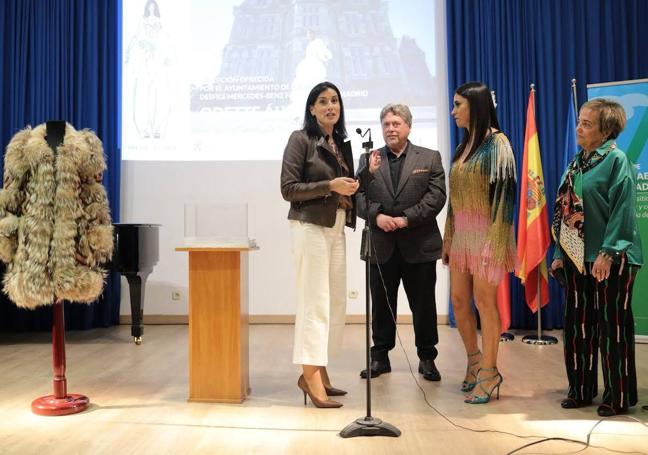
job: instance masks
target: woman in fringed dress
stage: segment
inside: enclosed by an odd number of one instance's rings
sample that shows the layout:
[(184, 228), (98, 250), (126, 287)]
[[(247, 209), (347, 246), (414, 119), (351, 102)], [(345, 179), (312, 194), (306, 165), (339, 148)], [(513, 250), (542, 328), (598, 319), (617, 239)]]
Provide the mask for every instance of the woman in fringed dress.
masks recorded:
[[(472, 404), (488, 403), (494, 391), (499, 399), (499, 389), (503, 379), (497, 367), (497, 357), (500, 333), (500, 321), (496, 302), (497, 288), (506, 273), (514, 270), (516, 259), (515, 239), (512, 225), (516, 186), (515, 161), (509, 141), (500, 130), (491, 93), (487, 86), (480, 82), (469, 82), (459, 87), (454, 94), (452, 114), (458, 127), (464, 128), (464, 136), (455, 153), (449, 177), (449, 205), (445, 230), (442, 260), (450, 268), (451, 298), (456, 321), (467, 355), (467, 371), (460, 390), (469, 393), (464, 402)], [(482, 350), (478, 346), (476, 317), (471, 304), (473, 299), (481, 317)]]

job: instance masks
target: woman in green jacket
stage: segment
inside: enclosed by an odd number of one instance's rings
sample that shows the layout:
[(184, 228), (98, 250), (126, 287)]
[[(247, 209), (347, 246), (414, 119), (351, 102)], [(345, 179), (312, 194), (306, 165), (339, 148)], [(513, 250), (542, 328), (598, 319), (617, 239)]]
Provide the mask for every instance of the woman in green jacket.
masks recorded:
[(634, 324), (631, 306), (633, 285), (636, 274), (643, 261), (635, 214), (636, 190), (636, 169), (624, 152), (617, 148), (615, 140), (626, 125), (626, 117), (622, 106), (614, 101), (603, 99), (595, 99), (584, 104), (580, 110), (577, 131), (577, 142), (581, 149), (568, 166), (559, 187), (554, 210), (552, 233), (556, 243), (552, 272), (557, 279), (564, 282), (566, 289), (566, 299), (564, 333), (564, 354), (569, 386), (568, 396), (560, 403), (563, 408), (576, 408), (589, 405), (597, 394), (598, 352), (600, 348), (604, 383), (602, 402), (596, 412), (603, 417), (624, 413), (637, 402), (637, 387), (634, 348)]

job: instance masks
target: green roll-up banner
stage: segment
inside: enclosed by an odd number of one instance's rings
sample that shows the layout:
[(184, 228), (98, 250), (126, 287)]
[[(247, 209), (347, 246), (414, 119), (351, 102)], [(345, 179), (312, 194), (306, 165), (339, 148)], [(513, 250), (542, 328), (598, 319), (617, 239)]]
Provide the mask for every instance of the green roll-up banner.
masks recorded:
[[(588, 99), (598, 98), (602, 97), (612, 99), (623, 105), (627, 116), (627, 123), (626, 127), (617, 140), (619, 148), (625, 151), (637, 168), (637, 192), (636, 215), (642, 243), (644, 263), (648, 262), (648, 79), (587, 85)], [(633, 309), (637, 341), (648, 342), (648, 264), (645, 265), (640, 270), (635, 280), (633, 298)]]

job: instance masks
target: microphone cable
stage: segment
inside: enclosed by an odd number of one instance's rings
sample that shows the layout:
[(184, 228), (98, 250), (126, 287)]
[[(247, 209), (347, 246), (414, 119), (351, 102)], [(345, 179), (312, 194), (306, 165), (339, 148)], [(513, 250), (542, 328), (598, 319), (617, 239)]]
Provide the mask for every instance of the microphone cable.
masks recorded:
[[(626, 454), (641, 454), (648, 455), (648, 452), (637, 452), (619, 451), (603, 446), (591, 445), (590, 440), (594, 430), (603, 421), (618, 417), (633, 420), (648, 428), (648, 423), (642, 421), (634, 417), (625, 415), (606, 417), (599, 419), (592, 427), (587, 434), (585, 441), (561, 437), (549, 437), (538, 435), (523, 435), (502, 430), (488, 429), (469, 427), (456, 423), (433, 405), (431, 403), (424, 388), (423, 388), (414, 372), (413, 367), (403, 343), (398, 328), (396, 320), (396, 316), (393, 311), (387, 290), (381, 267), (378, 261), (378, 256), (374, 244), (369, 234), (373, 257), (376, 258), (376, 265), (383, 289), (385, 293), (386, 303), (393, 322), (398, 343), (406, 359), (411, 377), (422, 394), (426, 404), (441, 417), (454, 427), (475, 433), (491, 433), (512, 436), (521, 439), (540, 439), (538, 440), (521, 446), (507, 453), (506, 455), (512, 455), (528, 447), (550, 441), (563, 441), (583, 445), (579, 452), (585, 450), (589, 447), (608, 450), (612, 452)], [(369, 222), (369, 230), (372, 226)], [(366, 374), (371, 375), (370, 370)]]

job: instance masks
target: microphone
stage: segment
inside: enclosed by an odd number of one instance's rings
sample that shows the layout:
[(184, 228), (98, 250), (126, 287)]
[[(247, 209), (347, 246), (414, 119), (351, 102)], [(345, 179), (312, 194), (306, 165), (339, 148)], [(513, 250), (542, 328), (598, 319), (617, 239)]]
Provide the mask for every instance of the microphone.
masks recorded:
[(364, 138), (367, 134), (368, 132), (369, 136), (369, 140), (371, 140), (371, 130), (369, 127), (363, 134), (361, 128), (356, 128), (356, 133), (360, 135), (360, 136)]
[(371, 151), (373, 147), (373, 143), (371, 137), (371, 130), (369, 127), (363, 134), (361, 128), (356, 128), (355, 132), (363, 138), (368, 134), (369, 136), (368, 141), (362, 143), (362, 146), (365, 152), (364, 155), (365, 159), (360, 161), (359, 168), (357, 172), (357, 176), (360, 181), (361, 186), (363, 186), (365, 181), (369, 181), (372, 177), (368, 169)]
[(362, 147), (364, 148), (368, 154), (373, 147), (373, 144), (371, 136), (371, 129), (367, 128), (365, 132), (363, 134), (361, 129), (360, 128), (356, 128), (356, 133), (360, 135), (363, 139), (368, 133), (369, 136), (368, 141), (362, 143)]

